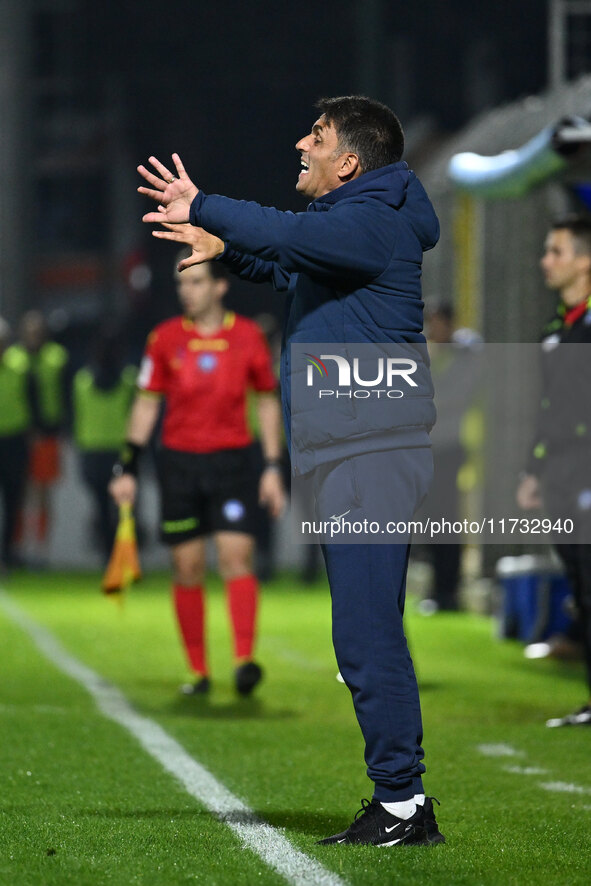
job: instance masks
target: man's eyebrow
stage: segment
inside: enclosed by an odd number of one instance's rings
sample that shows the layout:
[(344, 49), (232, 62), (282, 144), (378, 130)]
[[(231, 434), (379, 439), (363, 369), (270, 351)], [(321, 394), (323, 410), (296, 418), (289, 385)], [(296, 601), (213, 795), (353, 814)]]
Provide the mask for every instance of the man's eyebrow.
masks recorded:
[(312, 133), (316, 135), (321, 134), (322, 134), (323, 128), (324, 127), (320, 124), (316, 123), (312, 126)]

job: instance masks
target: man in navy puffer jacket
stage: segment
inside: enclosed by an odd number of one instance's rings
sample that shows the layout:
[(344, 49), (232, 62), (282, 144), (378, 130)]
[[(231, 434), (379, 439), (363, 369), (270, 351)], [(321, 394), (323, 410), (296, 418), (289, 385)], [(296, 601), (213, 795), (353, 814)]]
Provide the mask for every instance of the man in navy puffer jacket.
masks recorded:
[[(428, 488), (432, 471), (428, 432), (435, 418), (422, 326), (421, 275), (422, 253), (436, 244), (439, 234), (438, 220), (422, 185), (401, 157), (404, 141), (399, 121), (388, 107), (359, 95), (321, 100), (317, 106), (321, 114), (308, 134), (295, 145), (302, 159), (296, 190), (312, 201), (304, 213), (293, 213), (201, 192), (188, 176), (177, 154), (173, 155), (176, 175), (154, 157), (149, 158), (158, 175), (140, 165), (139, 170), (150, 186), (138, 189), (159, 203), (159, 211), (146, 214), (143, 221), (163, 223), (167, 231), (153, 231), (156, 237), (190, 243), (193, 253), (178, 268), (217, 258), (238, 275), (255, 282), (269, 282), (292, 296), (285, 332), (281, 369), (283, 407), (294, 476), (319, 475), (318, 496), (334, 489), (355, 495), (361, 488), (364, 503), (380, 496), (391, 502), (395, 519), (410, 520)], [(435, 822), (431, 798), (425, 798), (421, 777), (423, 772), (422, 727), (417, 685), (402, 626), (409, 544), (331, 544), (323, 545), (333, 605), (333, 638), (340, 671), (351, 692), (364, 739), (368, 775), (375, 784), (374, 795), (348, 829), (320, 842), (396, 845), (444, 842)], [(304, 367), (299, 359), (302, 346), (312, 350), (316, 344), (331, 344), (337, 355), (353, 343), (391, 345), (410, 349), (417, 368), (418, 388), (387, 411), (383, 426), (376, 427), (352, 400), (320, 423), (291, 391)], [(361, 503), (344, 498), (355, 517)]]

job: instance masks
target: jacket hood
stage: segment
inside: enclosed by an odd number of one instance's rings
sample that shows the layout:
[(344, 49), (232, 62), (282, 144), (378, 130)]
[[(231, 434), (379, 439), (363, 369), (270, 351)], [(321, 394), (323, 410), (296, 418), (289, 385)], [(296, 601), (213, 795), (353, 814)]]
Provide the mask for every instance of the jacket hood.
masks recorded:
[(363, 174), (357, 178), (314, 200), (308, 207), (308, 211), (322, 211), (345, 199), (353, 201), (358, 197), (365, 199), (375, 199), (400, 211), (417, 236), (424, 251), (433, 248), (439, 237), (439, 223), (436, 215), (423, 187), (413, 171), (411, 171), (405, 161), (401, 161)]

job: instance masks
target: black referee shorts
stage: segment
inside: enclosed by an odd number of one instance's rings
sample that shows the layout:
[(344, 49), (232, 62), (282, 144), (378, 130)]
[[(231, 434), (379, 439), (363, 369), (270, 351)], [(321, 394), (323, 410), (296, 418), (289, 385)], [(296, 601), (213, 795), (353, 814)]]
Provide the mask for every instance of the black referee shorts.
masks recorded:
[(163, 542), (172, 545), (220, 531), (234, 531), (253, 535), (256, 529), (258, 516), (258, 486), (261, 470), (256, 444), (243, 448), (226, 450), (205, 454), (195, 454), (164, 448), (159, 452), (158, 471), (161, 493), (161, 516), (160, 535)]

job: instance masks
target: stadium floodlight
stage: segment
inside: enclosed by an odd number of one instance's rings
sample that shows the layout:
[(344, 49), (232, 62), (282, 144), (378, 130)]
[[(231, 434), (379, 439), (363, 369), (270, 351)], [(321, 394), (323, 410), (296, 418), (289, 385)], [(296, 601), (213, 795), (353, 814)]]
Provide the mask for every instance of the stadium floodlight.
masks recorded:
[(591, 122), (583, 117), (571, 116), (562, 118), (556, 124), (548, 126), (521, 147), (490, 156), (469, 152), (458, 153), (451, 158), (448, 168), (448, 174), (454, 184), (461, 189), (482, 197), (496, 199), (521, 197), (534, 187), (567, 168), (570, 158), (582, 148), (591, 144)]

